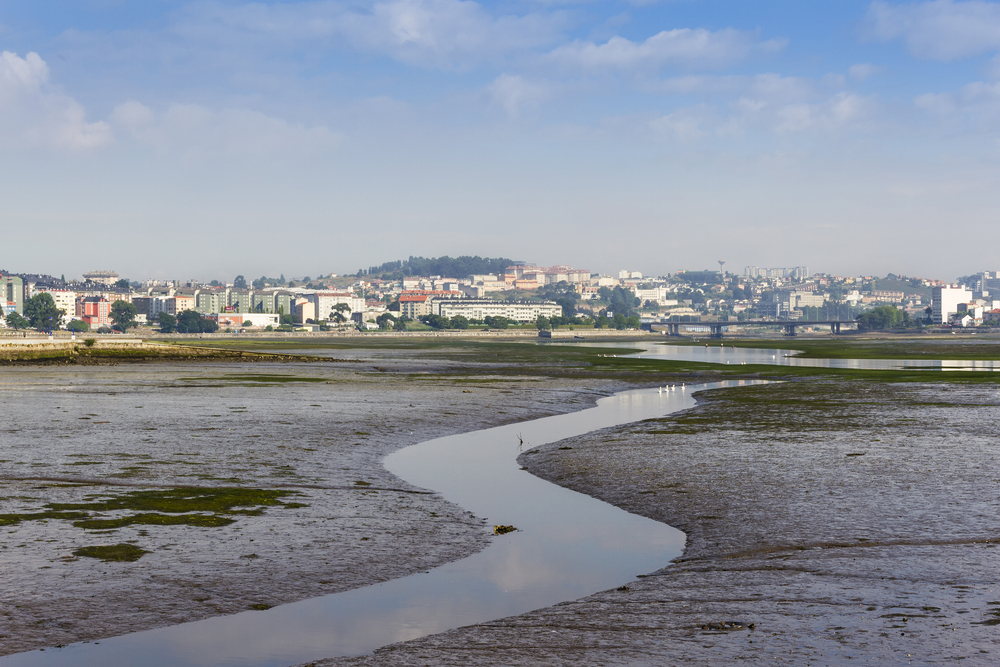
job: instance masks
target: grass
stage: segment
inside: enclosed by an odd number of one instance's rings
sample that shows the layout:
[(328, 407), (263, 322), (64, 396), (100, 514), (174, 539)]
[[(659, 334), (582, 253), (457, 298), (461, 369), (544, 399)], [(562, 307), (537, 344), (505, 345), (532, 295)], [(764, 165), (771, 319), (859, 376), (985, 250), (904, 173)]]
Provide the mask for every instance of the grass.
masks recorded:
[[(1000, 339), (980, 337), (974, 338), (934, 337), (918, 334), (913, 336), (886, 338), (852, 338), (818, 339), (795, 338), (742, 340), (738, 339), (724, 339), (725, 345), (740, 348), (771, 349), (775, 348), (800, 350), (802, 358), (849, 359), (905, 359), (948, 360), (1000, 360)], [(706, 341), (700, 338), (698, 342), (691, 340), (671, 340), (668, 344), (703, 346)]]
[[(328, 378), (319, 378), (289, 375), (285, 374), (228, 374), (226, 375), (213, 375), (213, 380), (218, 381), (248, 383), (260, 383), (267, 384), (301, 382), (312, 383), (328, 382)], [(181, 381), (188, 381), (199, 382), (204, 381), (204, 377), (189, 377), (187, 378), (177, 378)]]
[[(270, 340), (213, 341), (211, 345), (244, 347), (248, 349), (363, 349), (419, 352), (422, 359), (440, 361), (448, 366), (435, 377), (446, 383), (481, 382), (485, 374), (495, 382), (506, 377), (525, 377), (616, 380), (647, 385), (665, 381), (708, 382), (729, 379), (849, 378), (863, 381), (992, 383), (1000, 382), (1000, 374), (987, 371), (943, 371), (939, 369), (869, 370), (784, 367), (769, 365), (728, 365), (697, 362), (635, 358), (639, 350), (614, 347), (613, 341), (606, 341), (606, 347), (581, 346), (568, 341), (539, 343), (533, 340), (435, 339), (368, 338), (362, 339), (317, 341), (300, 339), (274, 341)], [(1000, 339), (994, 344), (978, 339), (971, 348), (968, 343), (940, 339), (909, 338), (896, 340), (841, 339), (831, 340), (725, 340), (726, 345), (762, 348), (795, 347), (816, 357), (843, 358), (1000, 359)], [(399, 375), (403, 379), (425, 382), (435, 374), (413, 373)], [(687, 340), (670, 344), (704, 345), (704, 341)]]
[[(282, 507), (288, 509), (306, 507), (301, 503), (283, 501), (285, 497), (302, 495), (298, 491), (233, 487), (216, 488), (180, 488), (133, 492), (117, 495), (97, 495), (82, 503), (48, 503), (44, 511), (18, 514), (0, 514), (0, 526), (11, 526), (26, 521), (69, 520), (74, 526), (90, 530), (116, 529), (132, 525), (184, 525), (198, 527), (221, 527), (236, 522), (235, 516), (250, 516), (262, 514), (265, 507)], [(108, 519), (100, 513), (118, 511), (133, 513)]]
[(73, 556), (93, 558), (99, 559), (104, 562), (133, 562), (150, 552), (130, 544), (115, 544), (117, 545), (93, 546), (83, 547), (78, 549), (73, 552)]

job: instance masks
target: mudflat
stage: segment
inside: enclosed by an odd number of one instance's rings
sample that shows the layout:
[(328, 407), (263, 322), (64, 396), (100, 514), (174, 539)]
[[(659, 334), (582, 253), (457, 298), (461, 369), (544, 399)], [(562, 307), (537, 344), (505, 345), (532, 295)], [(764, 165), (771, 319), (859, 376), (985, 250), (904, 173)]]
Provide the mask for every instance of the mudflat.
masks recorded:
[(624, 587), (535, 612), (386, 647), (367, 657), (322, 661), (315, 665), (699, 665), (742, 664), (845, 665), (868, 661), (880, 665), (954, 663), (991, 666), (1000, 659), (1000, 602), (998, 421), (1000, 396), (994, 385), (904, 383), (824, 379), (701, 392), (697, 408), (669, 417), (594, 433), (523, 454), (519, 461), (536, 475), (684, 530), (689, 538), (683, 558)]
[(0, 595), (0, 655), (89, 640), (319, 596), (423, 571), (478, 551), (494, 537), (482, 520), (387, 473), (380, 461), (388, 452), (430, 438), (579, 409), (619, 386), (615, 382), (590, 381), (591, 395), (580, 391), (580, 381), (492, 375), (486, 366), (457, 381), (446, 374), (453, 364), (388, 354), (374, 362), (360, 354), (347, 363), (142, 363), (111, 367), (23, 367), (4, 370), (0, 398), (9, 417), (0, 433), (0, 566), (5, 582)]

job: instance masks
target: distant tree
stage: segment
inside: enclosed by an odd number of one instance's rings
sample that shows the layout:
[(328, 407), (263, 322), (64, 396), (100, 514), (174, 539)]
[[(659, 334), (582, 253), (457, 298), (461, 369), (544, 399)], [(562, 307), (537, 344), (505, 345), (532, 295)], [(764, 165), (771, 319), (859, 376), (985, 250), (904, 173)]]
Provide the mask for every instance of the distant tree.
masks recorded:
[(30, 325), (29, 321), (20, 314), (15, 311), (12, 311), (5, 316), (5, 319), (7, 326), (16, 330), (28, 328)]
[(248, 286), (245, 278), (243, 275), (239, 275), (234, 279), (233, 284), (234, 288), (239, 289), (247, 289)]
[(406, 331), (406, 323), (412, 319), (404, 316), (397, 319), (393, 326), (393, 330), (398, 331)]
[(397, 319), (387, 312), (378, 316), (375, 321), (378, 325), (380, 329), (385, 330), (392, 329)]
[(484, 318), (484, 324), (491, 329), (505, 329), (510, 325), (510, 320), (502, 316), (488, 316)]
[(86, 332), (90, 330), (90, 326), (89, 323), (79, 320), (73, 318), (66, 326), (66, 330), (73, 332)]
[(434, 314), (421, 316), (420, 320), (431, 327), (438, 329), (446, 329), (450, 327), (450, 320), (449, 318)]
[(627, 318), (624, 314), (620, 313), (615, 313), (612, 319), (614, 328), (617, 330), (624, 330), (627, 326)]
[(131, 287), (130, 280), (123, 278), (115, 282), (113, 286), (124, 289), (130, 289)]
[(67, 313), (63, 310), (57, 308), (51, 295), (46, 292), (41, 292), (23, 302), (23, 314), (27, 318), (30, 327), (38, 329), (58, 328), (63, 316)]
[(216, 321), (203, 318), (201, 314), (193, 310), (185, 310), (177, 315), (177, 331), (183, 333), (211, 333), (217, 331), (219, 327)]
[(136, 319), (137, 313), (136, 307), (131, 303), (121, 300), (117, 300), (111, 304), (110, 317), (115, 329), (122, 332), (137, 325)]
[(473, 274), (498, 274), (502, 276), (507, 268), (513, 264), (512, 260), (505, 258), (485, 258), (477, 256), (462, 256), (454, 258), (444, 256), (437, 258), (427, 258), (410, 256), (408, 260), (400, 260), (387, 262), (379, 266), (373, 266), (366, 270), (358, 270), (357, 277), (365, 275), (377, 275), (400, 279), (405, 276), (424, 276), (437, 275), (461, 279)]
[(551, 329), (551, 322), (549, 318), (542, 315), (539, 315), (536, 320), (535, 324), (539, 331)]
[(177, 318), (172, 314), (165, 312), (158, 313), (157, 319), (161, 333), (175, 333), (177, 328)]
[(890, 329), (904, 327), (909, 325), (909, 317), (907, 313), (890, 305), (875, 308), (858, 315), (857, 320), (859, 329), (863, 331)]
[(464, 316), (460, 315), (456, 315), (451, 318), (450, 323), (451, 328), (456, 329), (464, 330), (469, 328), (469, 320)]

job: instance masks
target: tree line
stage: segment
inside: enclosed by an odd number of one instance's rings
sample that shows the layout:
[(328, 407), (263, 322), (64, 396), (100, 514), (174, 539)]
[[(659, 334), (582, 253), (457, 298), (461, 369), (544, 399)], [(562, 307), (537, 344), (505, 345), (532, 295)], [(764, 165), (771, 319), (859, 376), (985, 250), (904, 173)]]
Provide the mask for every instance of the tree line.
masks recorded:
[(496, 274), (503, 275), (507, 267), (513, 264), (512, 260), (505, 258), (485, 258), (478, 256), (461, 256), (454, 258), (447, 256), (428, 258), (411, 256), (406, 260), (393, 261), (358, 271), (357, 277), (365, 275), (390, 279), (400, 279), (407, 276), (427, 276), (436, 275), (458, 279), (477, 274)]

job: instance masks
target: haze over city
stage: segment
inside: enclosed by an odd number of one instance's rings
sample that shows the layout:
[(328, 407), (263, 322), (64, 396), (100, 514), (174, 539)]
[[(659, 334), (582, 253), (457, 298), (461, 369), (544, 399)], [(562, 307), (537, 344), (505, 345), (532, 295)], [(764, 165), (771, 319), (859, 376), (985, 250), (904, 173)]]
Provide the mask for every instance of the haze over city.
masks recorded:
[(994, 213), (999, 196), (996, 122), (1000, 97), (1000, 4), (982, 1), (800, 3), (785, 1), (570, 2), (417, 0), (393, 2), (5, 2), (0, 9), (0, 206), (7, 270), (78, 274), (109, 265), (124, 275), (213, 280), (245, 275), (345, 273), (396, 258), (472, 254), (570, 262), (604, 273), (629, 265), (648, 274), (715, 267), (719, 258), (734, 266), (807, 264), (817, 270), (849, 275), (899, 273), (946, 279), (991, 267), (992, 250), (1000, 239)]

